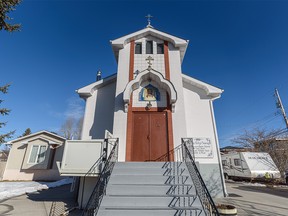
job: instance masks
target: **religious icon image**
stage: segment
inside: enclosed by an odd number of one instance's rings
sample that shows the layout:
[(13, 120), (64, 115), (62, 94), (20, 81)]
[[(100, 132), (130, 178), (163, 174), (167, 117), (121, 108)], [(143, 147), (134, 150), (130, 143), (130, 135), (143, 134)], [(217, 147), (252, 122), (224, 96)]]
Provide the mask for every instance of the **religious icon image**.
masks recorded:
[(150, 84), (149, 84), (140, 91), (139, 100), (142, 101), (159, 101), (160, 99), (160, 94), (159, 90)]

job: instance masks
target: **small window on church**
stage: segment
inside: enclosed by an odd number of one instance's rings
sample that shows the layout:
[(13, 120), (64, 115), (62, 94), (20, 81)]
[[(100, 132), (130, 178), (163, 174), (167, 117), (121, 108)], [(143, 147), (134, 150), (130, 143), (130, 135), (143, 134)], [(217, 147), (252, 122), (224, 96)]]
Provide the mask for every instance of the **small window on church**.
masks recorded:
[(158, 43), (157, 46), (157, 54), (164, 54), (164, 44), (162, 43)]
[(142, 43), (136, 43), (135, 46), (135, 54), (142, 54)]
[(146, 41), (146, 54), (153, 54), (153, 41)]

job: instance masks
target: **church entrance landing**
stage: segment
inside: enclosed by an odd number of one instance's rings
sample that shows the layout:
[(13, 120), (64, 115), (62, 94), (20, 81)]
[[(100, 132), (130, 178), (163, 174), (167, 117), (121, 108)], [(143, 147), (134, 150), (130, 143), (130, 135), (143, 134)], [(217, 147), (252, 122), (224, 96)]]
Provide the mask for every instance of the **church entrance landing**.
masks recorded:
[(133, 112), (132, 115), (132, 136), (131, 161), (152, 161), (166, 154), (169, 150), (168, 136), (167, 129), (167, 112)]

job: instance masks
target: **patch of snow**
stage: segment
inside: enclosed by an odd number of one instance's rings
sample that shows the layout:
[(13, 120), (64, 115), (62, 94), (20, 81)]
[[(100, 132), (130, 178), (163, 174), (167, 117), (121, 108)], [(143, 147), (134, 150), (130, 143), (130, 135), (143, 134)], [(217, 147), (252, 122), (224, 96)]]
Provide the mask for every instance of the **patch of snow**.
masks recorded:
[(40, 190), (57, 187), (63, 185), (72, 183), (72, 179), (71, 178), (67, 178), (54, 182), (1, 182), (0, 185), (0, 201), (3, 200), (7, 199), (27, 193), (32, 193), (37, 191)]
[(266, 185), (261, 183), (256, 183), (246, 182), (242, 182), (243, 185), (250, 186), (264, 187), (266, 187)]

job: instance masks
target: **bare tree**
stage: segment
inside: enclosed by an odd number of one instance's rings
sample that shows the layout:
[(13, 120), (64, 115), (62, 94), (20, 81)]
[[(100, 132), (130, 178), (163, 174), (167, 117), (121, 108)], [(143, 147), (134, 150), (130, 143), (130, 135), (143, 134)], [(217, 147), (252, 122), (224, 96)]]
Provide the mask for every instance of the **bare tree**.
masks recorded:
[(62, 125), (60, 129), (60, 133), (67, 139), (69, 140), (76, 139), (80, 139), (81, 137), (82, 126), (83, 122), (83, 118), (77, 119), (76, 119), (72, 117), (68, 117)]
[(82, 116), (81, 118), (77, 120), (76, 124), (75, 133), (75, 138), (77, 139), (81, 139), (82, 130), (83, 124), (83, 119), (84, 119)]
[(269, 130), (257, 128), (251, 130), (250, 131), (246, 130), (236, 138), (232, 139), (232, 142), (246, 148), (254, 148), (256, 143), (264, 143), (261, 145), (266, 146), (268, 138), (269, 139), (274, 138), (277, 136), (282, 134), (283, 130), (278, 130), (272, 129), (274, 130)]
[(261, 152), (265, 152), (269, 153), (278, 168), (282, 174), (288, 166), (288, 138), (286, 129), (278, 130), (274, 130), (276, 129), (270, 130), (257, 128), (250, 131), (245, 130), (244, 133), (233, 139), (232, 138), (232, 142), (246, 148), (250, 148), (254, 151)]

